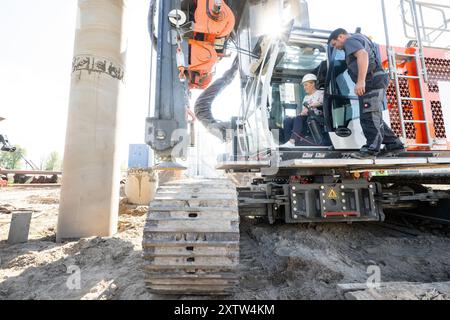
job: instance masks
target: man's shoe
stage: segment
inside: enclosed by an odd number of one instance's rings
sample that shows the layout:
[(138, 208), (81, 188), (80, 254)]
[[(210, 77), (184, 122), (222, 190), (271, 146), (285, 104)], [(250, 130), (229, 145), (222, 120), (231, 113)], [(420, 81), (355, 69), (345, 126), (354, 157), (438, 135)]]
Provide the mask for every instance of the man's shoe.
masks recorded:
[(403, 146), (397, 146), (399, 147), (391, 148), (386, 148), (386, 147), (380, 152), (380, 156), (385, 157), (394, 157), (407, 151), (405, 147)]
[(296, 146), (296, 145), (289, 141), (288, 142), (282, 145), (280, 145), (280, 148), (295, 148)]
[(350, 157), (354, 159), (365, 160), (369, 159), (373, 159), (377, 156), (373, 153), (364, 152), (358, 151), (360, 152), (357, 152), (350, 154)]

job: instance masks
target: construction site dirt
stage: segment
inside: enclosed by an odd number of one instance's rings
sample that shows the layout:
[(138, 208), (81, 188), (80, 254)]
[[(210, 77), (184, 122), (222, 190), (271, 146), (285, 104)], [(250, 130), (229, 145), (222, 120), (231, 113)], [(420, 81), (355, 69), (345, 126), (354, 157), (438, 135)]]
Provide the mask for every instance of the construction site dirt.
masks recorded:
[[(220, 299), (333, 299), (355, 298), (342, 291), (342, 285), (349, 284), (362, 287), (378, 269), (381, 283), (415, 284), (450, 283), (450, 230), (448, 226), (416, 221), (404, 217), (388, 216), (385, 223), (283, 225), (270, 226), (266, 222), (253, 219), (241, 220), (240, 284), (233, 296)], [(151, 295), (145, 287), (142, 252), (142, 240), (147, 208), (127, 206), (123, 200), (120, 207), (119, 234), (110, 238), (88, 238), (79, 241), (57, 244), (55, 234), (59, 202), (59, 188), (25, 189), (2, 189), (0, 195), (0, 300), (19, 299), (63, 299), (112, 300), (143, 299), (160, 300), (168, 297)], [(33, 211), (29, 243), (8, 246), (7, 241), (11, 212), (24, 209)], [(419, 290), (411, 289), (382, 297), (392, 299), (413, 299), (417, 300), (450, 299), (449, 293), (438, 287), (426, 286)], [(196, 299), (200, 297), (184, 296), (179, 299)]]

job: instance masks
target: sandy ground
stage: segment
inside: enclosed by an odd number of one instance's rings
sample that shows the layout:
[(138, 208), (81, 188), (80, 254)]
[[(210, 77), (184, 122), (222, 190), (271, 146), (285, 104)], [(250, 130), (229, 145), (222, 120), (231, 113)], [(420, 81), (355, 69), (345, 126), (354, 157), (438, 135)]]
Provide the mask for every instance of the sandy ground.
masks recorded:
[[(8, 246), (5, 240), (0, 243), (0, 299), (152, 299), (145, 289), (143, 274), (141, 270), (142, 265), (141, 252), (141, 240), (145, 217), (145, 213), (139, 215), (139, 209), (131, 215), (120, 215), (119, 232), (116, 237), (104, 239), (99, 238), (83, 239), (78, 242), (55, 244), (55, 233), (58, 210), (59, 190), (55, 189), (13, 189), (8, 191), (2, 190), (0, 196), (0, 203), (7, 203), (17, 208), (31, 208), (38, 211), (32, 221), (29, 244)], [(8, 238), (9, 224), (1, 222), (5, 215), (0, 215), (0, 241)], [(71, 278), (71, 272), (80, 271), (81, 284), (78, 289), (76, 278)]]
[[(426, 283), (450, 281), (450, 230), (441, 226), (410, 226), (409, 222), (393, 220), (383, 224), (340, 224), (287, 226), (283, 225), (270, 226), (258, 220), (243, 220), (241, 226), (241, 263), (239, 269), (242, 284), (232, 299), (344, 299), (343, 295), (337, 291), (337, 285), (344, 283), (365, 283), (369, 277), (368, 268), (379, 267), (382, 282), (422, 282)], [(118, 233), (115, 237), (83, 239), (78, 242), (55, 244), (55, 229), (58, 211), (59, 189), (0, 189), (0, 207), (34, 210), (29, 243), (9, 246), (6, 241), (8, 235), (10, 214), (0, 213), (0, 299), (163, 299), (168, 297), (151, 295), (146, 291), (142, 268), (141, 245), (146, 209), (122, 206)], [(448, 294), (434, 290), (427, 292), (402, 294), (401, 299), (449, 299)], [(190, 297), (176, 297), (183, 300)]]

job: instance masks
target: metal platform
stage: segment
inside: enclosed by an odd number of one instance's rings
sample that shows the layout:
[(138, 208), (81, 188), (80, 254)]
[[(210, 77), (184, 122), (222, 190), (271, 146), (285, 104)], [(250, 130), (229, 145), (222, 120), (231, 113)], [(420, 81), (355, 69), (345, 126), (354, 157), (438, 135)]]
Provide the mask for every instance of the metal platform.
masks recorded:
[[(382, 158), (362, 160), (354, 159), (299, 159), (283, 161), (279, 163), (278, 168), (283, 169), (312, 169), (314, 168), (325, 169), (367, 170), (368, 171), (396, 169), (403, 169), (418, 170), (428, 168), (446, 167), (450, 168), (450, 157), (444, 157), (440, 158), (432, 157), (401, 157), (397, 158)], [(271, 167), (270, 161), (236, 161), (225, 161), (219, 163), (216, 168), (219, 170), (247, 171)]]
[(345, 168), (349, 170), (376, 170), (399, 169), (397, 168), (406, 169), (421, 169), (439, 166), (446, 166), (450, 167), (450, 158), (429, 158), (415, 157), (407, 158), (403, 157), (401, 158), (381, 158), (364, 160), (352, 159), (314, 159), (304, 160), (304, 159), (285, 161), (280, 164), (280, 168), (288, 169), (291, 168), (329, 168), (334, 169)]
[(270, 167), (270, 161), (266, 160), (268, 161), (227, 161), (219, 162), (217, 166), (216, 165), (216, 169), (221, 170), (258, 170), (262, 168), (266, 168)]
[(450, 163), (450, 157), (446, 157), (444, 158), (428, 158), (429, 163), (431, 164), (435, 164)]

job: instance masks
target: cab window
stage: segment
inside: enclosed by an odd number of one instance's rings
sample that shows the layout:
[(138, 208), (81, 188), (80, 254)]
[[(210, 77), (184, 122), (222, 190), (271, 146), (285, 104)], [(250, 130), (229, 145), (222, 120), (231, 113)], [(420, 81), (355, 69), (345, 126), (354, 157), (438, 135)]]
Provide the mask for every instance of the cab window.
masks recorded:
[(331, 64), (331, 86), (330, 84), (332, 99), (331, 104), (332, 108), (333, 128), (335, 129), (348, 127), (350, 121), (359, 117), (359, 102), (358, 98), (354, 93), (355, 84), (350, 77), (345, 60), (345, 53), (341, 50), (333, 50), (333, 56)]

